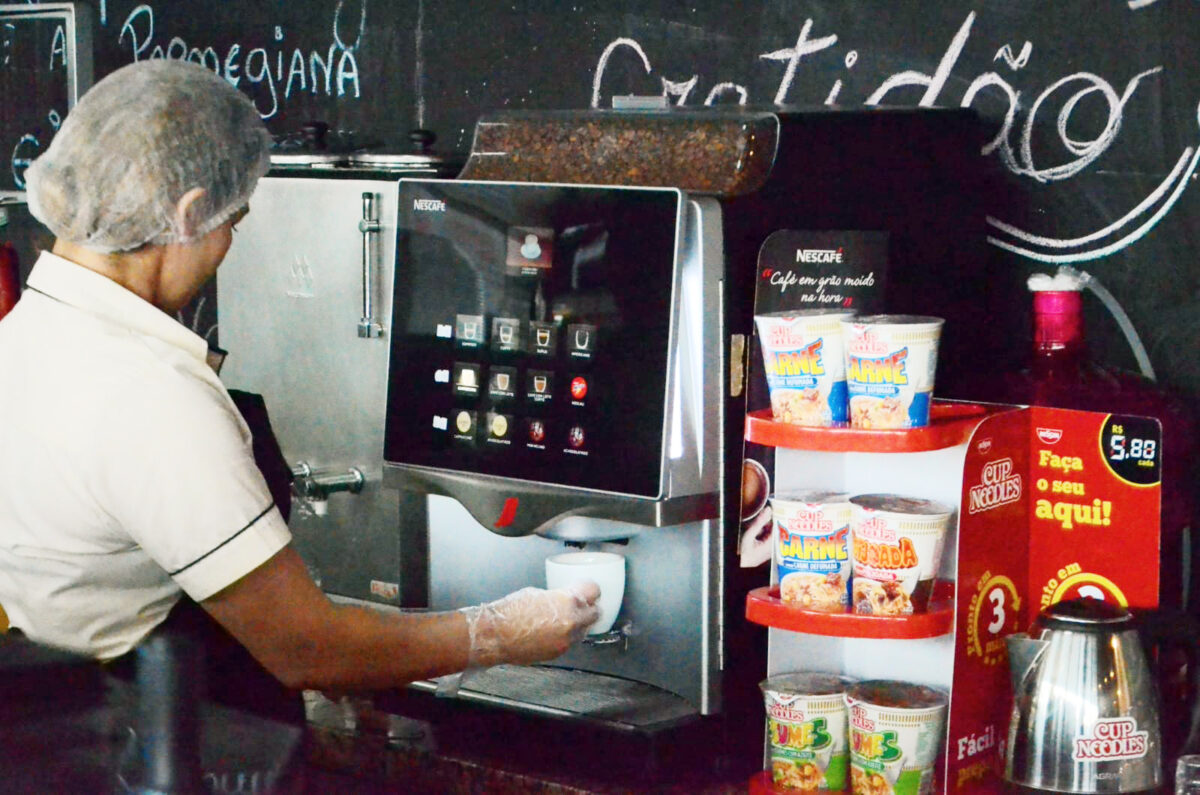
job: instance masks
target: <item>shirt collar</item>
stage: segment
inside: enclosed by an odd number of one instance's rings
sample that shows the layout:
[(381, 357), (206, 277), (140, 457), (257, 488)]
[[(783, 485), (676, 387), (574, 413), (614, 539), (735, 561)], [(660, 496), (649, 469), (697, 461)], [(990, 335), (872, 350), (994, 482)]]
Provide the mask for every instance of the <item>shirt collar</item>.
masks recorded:
[(104, 276), (50, 252), (42, 251), (27, 281), (27, 286), (64, 304), (140, 334), (154, 337), (183, 350), (201, 362), (205, 362), (208, 349), (206, 341), (164, 312), (130, 291)]

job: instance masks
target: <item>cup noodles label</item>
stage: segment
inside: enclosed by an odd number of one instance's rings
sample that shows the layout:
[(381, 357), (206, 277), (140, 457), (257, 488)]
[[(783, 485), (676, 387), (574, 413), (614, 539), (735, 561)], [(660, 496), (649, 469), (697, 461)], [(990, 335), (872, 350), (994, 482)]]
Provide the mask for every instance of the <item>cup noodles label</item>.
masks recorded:
[(1099, 719), (1092, 728), (1090, 734), (1081, 736), (1075, 739), (1072, 757), (1076, 762), (1103, 762), (1144, 758), (1149, 746), (1149, 735), (1147, 731), (1139, 731), (1135, 718)]
[(841, 320), (853, 316), (848, 312), (818, 312), (806, 314), (775, 313), (756, 317), (773, 415), (777, 420), (802, 425), (826, 427), (847, 422), (847, 412), (844, 351), (842, 344)]
[(850, 603), (851, 565), (849, 543), (852, 507), (845, 495), (807, 494), (791, 499), (777, 495), (772, 502), (775, 527), (775, 556), (782, 600), (804, 608), (826, 612), (843, 612)]
[(843, 321), (849, 415), (851, 427), (867, 429), (895, 429), (928, 426), (941, 326), (940, 319), (882, 316)]
[(794, 694), (767, 689), (765, 693), (769, 750), (773, 783), (777, 788), (844, 792), (848, 781), (847, 728), (846, 709), (842, 693), (823, 695)]
[(918, 709), (884, 706), (857, 701), (848, 693), (850, 764), (851, 792), (860, 795), (888, 792), (898, 795), (922, 795), (935, 792), (935, 761), (941, 745), (946, 713), (946, 706)]

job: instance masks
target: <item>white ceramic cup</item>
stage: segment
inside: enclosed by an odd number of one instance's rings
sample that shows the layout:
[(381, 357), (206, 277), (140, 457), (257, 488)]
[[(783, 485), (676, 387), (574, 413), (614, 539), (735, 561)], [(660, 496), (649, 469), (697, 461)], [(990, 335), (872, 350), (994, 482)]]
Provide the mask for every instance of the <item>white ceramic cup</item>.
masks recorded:
[(547, 589), (566, 589), (579, 582), (593, 581), (600, 587), (600, 596), (596, 604), (600, 610), (600, 618), (588, 628), (587, 635), (601, 634), (610, 631), (620, 610), (625, 584), (625, 557), (616, 553), (604, 552), (580, 551), (558, 554), (547, 557), (545, 562)]

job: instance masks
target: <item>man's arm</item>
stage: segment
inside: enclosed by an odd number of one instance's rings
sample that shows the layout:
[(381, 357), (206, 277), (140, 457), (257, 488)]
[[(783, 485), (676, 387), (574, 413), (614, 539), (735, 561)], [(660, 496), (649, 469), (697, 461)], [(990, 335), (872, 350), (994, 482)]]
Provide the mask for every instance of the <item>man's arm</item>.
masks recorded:
[(594, 604), (599, 592), (594, 586), (581, 594), (527, 589), (492, 603), (462, 611), (392, 615), (364, 607), (334, 604), (315, 585), (298, 553), (289, 545), (250, 573), (200, 604), (285, 685), (295, 688), (346, 690), (397, 687), (409, 682), (463, 670), (470, 665), (491, 665), (503, 662), (531, 662), (561, 655), (598, 615)]

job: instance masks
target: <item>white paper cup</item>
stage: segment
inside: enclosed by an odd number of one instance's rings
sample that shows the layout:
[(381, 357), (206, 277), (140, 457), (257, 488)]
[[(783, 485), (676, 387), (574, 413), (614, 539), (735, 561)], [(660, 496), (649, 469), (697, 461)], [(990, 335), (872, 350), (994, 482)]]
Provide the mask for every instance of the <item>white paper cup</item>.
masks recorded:
[(940, 337), (944, 320), (936, 317), (903, 315), (873, 315), (842, 321), (846, 363), (845, 367), (851, 427), (863, 429), (900, 429), (928, 426), (933, 393)]
[(823, 427), (845, 424), (847, 417), (847, 397), (841, 323), (853, 317), (852, 310), (813, 309), (755, 315), (774, 420), (792, 424)]
[(607, 633), (611, 629), (619, 612), (624, 592), (626, 574), (624, 557), (616, 553), (582, 551), (552, 555), (545, 560), (547, 589), (567, 589), (578, 583), (588, 581), (596, 582), (600, 589), (600, 596), (597, 602), (600, 612), (600, 618), (588, 628), (587, 635)]

